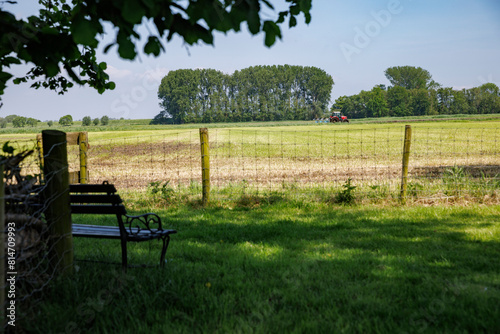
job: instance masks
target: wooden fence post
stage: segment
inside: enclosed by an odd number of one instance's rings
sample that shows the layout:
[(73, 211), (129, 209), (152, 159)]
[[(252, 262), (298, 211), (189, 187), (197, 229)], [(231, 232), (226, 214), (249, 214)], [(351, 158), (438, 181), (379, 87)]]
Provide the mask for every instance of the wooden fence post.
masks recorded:
[(72, 229), (69, 194), (69, 178), (67, 154), (66, 133), (56, 130), (42, 130), (43, 150), (45, 155), (43, 173), (44, 171), (45, 186), (42, 192), (45, 208), (45, 216), (49, 230), (50, 236), (49, 250), (50, 262), (51, 267), (56, 274), (69, 274), (73, 272), (73, 248)]
[(5, 196), (4, 173), (4, 165), (0, 163), (0, 303), (1, 309), (0, 314), (2, 321), (0, 325), (4, 328), (6, 319), (6, 312), (5, 297), (5, 290), (4, 286), (6, 283), (6, 276), (5, 278), (6, 271), (5, 265), (6, 261), (5, 256), (5, 200), (4, 202)]
[(402, 204), (406, 204), (407, 191), (408, 175), (409, 158), (410, 154), (411, 140), (412, 130), (410, 125), (405, 125), (405, 133), (403, 153), (402, 170), (402, 175), (401, 188), (400, 199)]
[(87, 158), (88, 144), (88, 133), (86, 132), (81, 132), (79, 133), (78, 142), (79, 146), (80, 166), (79, 183), (82, 184), (87, 184), (88, 182)]
[[(77, 183), (86, 184), (89, 182), (88, 163), (88, 132), (70, 132), (66, 134), (67, 145), (79, 145), (79, 159), (80, 171), (70, 172), (70, 183)], [(43, 169), (43, 142), (42, 135), (38, 133), (37, 138), (37, 147), (39, 156), (40, 164), (40, 168)], [(42, 180), (43, 182), (43, 175)]]
[(202, 192), (203, 196), (202, 201), (203, 206), (207, 205), (209, 201), (210, 189), (210, 173), (209, 154), (209, 150), (208, 129), (206, 128), (199, 128), (200, 134), (201, 150), (202, 172)]

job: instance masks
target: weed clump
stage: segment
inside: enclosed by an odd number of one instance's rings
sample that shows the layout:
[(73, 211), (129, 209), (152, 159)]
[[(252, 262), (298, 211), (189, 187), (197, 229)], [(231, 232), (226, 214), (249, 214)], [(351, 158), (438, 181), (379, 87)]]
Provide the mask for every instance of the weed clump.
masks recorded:
[(356, 200), (356, 195), (355, 197), (354, 190), (358, 187), (351, 184), (352, 180), (353, 179), (349, 178), (348, 179), (342, 187), (343, 189), (336, 194), (330, 201), (336, 204), (349, 205), (350, 205), (354, 204)]
[(175, 189), (169, 185), (170, 181), (168, 180), (166, 181), (154, 181), (149, 183), (148, 188), (148, 193), (152, 195), (153, 199), (163, 201), (169, 204), (173, 203), (175, 201), (176, 197)]

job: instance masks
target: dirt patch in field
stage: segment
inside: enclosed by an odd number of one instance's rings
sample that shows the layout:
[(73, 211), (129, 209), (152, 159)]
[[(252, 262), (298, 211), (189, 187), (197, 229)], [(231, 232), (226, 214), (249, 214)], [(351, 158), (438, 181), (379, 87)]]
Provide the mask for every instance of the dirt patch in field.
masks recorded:
[(444, 176), (445, 174), (454, 175), (452, 174), (462, 173), (467, 176), (475, 178), (486, 177), (490, 178), (493, 177), (498, 177), (500, 174), (500, 165), (474, 165), (472, 166), (430, 166), (412, 167), (410, 175), (418, 177), (422, 177), (435, 178)]
[(198, 149), (198, 145), (181, 142), (157, 142), (153, 143), (149, 142), (143, 143), (135, 143), (113, 144), (108, 145), (104, 144), (93, 145), (89, 151), (89, 155), (94, 156), (98, 156), (101, 154), (125, 155), (132, 156), (141, 155), (160, 154), (169, 155), (192, 150), (194, 149)]

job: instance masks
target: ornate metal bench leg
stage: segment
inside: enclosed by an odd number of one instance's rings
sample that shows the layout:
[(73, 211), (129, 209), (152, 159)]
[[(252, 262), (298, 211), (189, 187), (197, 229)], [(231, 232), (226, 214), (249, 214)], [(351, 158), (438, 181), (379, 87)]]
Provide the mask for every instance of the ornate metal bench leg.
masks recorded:
[(163, 268), (165, 264), (165, 256), (169, 243), (170, 239), (169, 235), (167, 235), (163, 238), (161, 238), (163, 245), (160, 260), (160, 267), (162, 267)]

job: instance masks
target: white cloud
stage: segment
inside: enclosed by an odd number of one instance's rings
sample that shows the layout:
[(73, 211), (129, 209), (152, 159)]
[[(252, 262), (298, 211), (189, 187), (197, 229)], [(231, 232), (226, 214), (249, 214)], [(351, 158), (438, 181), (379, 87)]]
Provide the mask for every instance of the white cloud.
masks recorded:
[(142, 79), (147, 78), (156, 81), (160, 83), (163, 77), (167, 75), (169, 71), (167, 68), (156, 66), (156, 68), (149, 68), (145, 71), (137, 75), (139, 79)]
[(111, 80), (122, 79), (132, 76), (133, 72), (129, 70), (125, 69), (119, 69), (110, 65), (109, 64), (107, 68), (105, 71), (110, 77)]

